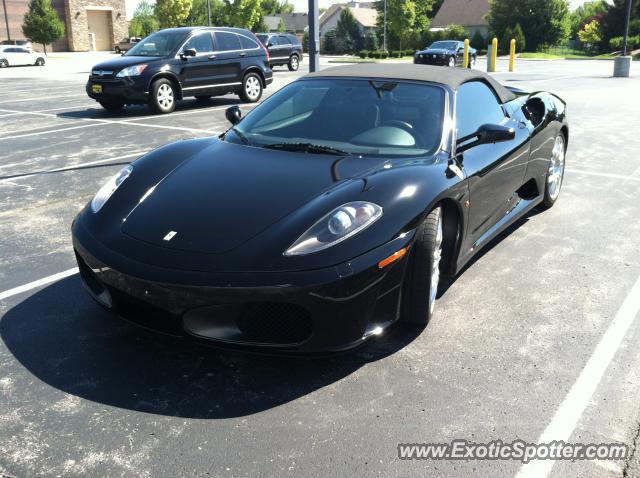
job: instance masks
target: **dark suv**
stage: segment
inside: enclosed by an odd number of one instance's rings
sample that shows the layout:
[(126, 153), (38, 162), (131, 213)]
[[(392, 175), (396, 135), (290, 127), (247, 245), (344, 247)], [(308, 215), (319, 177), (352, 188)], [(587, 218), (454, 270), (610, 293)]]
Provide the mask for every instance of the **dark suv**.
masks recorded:
[(101, 63), (93, 67), (86, 88), (87, 94), (108, 110), (119, 110), (126, 104), (148, 104), (156, 113), (168, 113), (174, 110), (177, 100), (190, 96), (202, 99), (236, 92), (244, 102), (255, 102), (259, 100), (265, 87), (272, 82), (273, 76), (269, 64), (268, 52), (256, 37), (248, 30), (233, 28), (188, 27), (161, 30), (140, 41), (121, 57)]
[(269, 52), (270, 58), (269, 62), (270, 66), (283, 65), (287, 65), (290, 71), (294, 71), (298, 70), (300, 61), (303, 59), (303, 51), (301, 43), (296, 35), (285, 33), (277, 33), (272, 34), (264, 33), (255, 34)]

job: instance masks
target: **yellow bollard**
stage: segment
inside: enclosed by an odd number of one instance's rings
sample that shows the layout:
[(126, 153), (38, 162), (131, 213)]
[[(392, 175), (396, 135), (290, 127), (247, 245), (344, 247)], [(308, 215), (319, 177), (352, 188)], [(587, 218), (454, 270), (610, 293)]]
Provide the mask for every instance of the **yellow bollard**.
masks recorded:
[(497, 57), (497, 49), (498, 43), (497, 38), (494, 37), (492, 41), (492, 45), (491, 58), (489, 59), (490, 63), (490, 71), (495, 73), (496, 69)]
[(464, 41), (464, 45), (463, 64), (463, 68), (468, 68), (469, 62), (469, 39), (465, 39)]
[(513, 72), (515, 68), (515, 57), (516, 45), (516, 41), (515, 39), (511, 39), (510, 44), (510, 49), (509, 68), (509, 72)]

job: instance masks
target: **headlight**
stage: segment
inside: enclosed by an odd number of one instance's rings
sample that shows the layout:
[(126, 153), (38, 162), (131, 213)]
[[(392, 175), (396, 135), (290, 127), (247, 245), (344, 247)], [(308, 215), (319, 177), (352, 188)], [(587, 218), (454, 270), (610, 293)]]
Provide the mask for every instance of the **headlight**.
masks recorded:
[(122, 78), (123, 77), (130, 77), (137, 76), (141, 75), (144, 70), (145, 70), (147, 66), (145, 63), (140, 65), (136, 65), (124, 68), (119, 72), (117, 73), (116, 77)]
[(345, 240), (361, 231), (372, 224), (382, 216), (382, 207), (373, 203), (361, 201), (355, 201), (343, 205), (335, 209), (318, 221), (309, 229), (291, 246), (285, 251), (284, 255), (288, 256), (303, 255), (313, 253), (325, 249)]
[(114, 177), (113, 175), (100, 189), (91, 201), (91, 208), (94, 213), (97, 213), (125, 179), (129, 176), (133, 169), (130, 165), (120, 170)]

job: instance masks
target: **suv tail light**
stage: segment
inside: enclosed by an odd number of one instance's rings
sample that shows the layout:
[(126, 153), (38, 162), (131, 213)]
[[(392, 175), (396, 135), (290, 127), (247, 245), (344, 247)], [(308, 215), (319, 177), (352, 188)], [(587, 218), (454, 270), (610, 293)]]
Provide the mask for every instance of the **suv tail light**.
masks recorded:
[(266, 62), (268, 63), (270, 60), (270, 55), (268, 50), (264, 44), (258, 39), (256, 35), (251, 32), (251, 35), (252, 33), (254, 39), (257, 43), (264, 51), (266, 55)]

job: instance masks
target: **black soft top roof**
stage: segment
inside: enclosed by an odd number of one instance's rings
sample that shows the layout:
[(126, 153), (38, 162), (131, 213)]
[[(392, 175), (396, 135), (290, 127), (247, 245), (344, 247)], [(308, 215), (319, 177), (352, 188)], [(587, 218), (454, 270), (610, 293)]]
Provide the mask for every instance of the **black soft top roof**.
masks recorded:
[(456, 91), (462, 83), (477, 80), (487, 83), (495, 92), (502, 104), (517, 98), (513, 93), (489, 75), (481, 71), (461, 68), (452, 68), (428, 65), (420, 65), (400, 63), (369, 63), (335, 67), (312, 73), (305, 76), (310, 78), (325, 77), (349, 77), (390, 79), (434, 82), (446, 85)]

